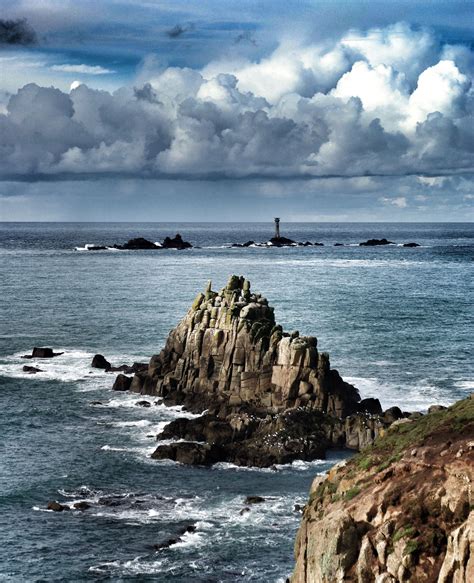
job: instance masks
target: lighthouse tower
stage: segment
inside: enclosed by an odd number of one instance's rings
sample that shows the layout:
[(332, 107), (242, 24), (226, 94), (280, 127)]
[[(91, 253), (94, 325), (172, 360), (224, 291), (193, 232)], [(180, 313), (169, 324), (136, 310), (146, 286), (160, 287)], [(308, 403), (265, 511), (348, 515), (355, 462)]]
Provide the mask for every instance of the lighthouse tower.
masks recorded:
[(280, 218), (274, 218), (275, 226), (275, 238), (278, 239), (280, 238)]

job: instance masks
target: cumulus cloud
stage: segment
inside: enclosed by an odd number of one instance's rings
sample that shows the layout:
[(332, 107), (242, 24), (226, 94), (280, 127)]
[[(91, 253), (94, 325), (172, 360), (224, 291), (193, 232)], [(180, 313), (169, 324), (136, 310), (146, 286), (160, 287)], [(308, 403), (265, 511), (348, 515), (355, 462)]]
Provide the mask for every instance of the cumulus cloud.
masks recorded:
[(407, 207), (408, 205), (406, 197), (401, 196), (399, 197), (390, 198), (388, 197), (381, 197), (379, 200), (385, 204), (394, 206), (401, 209)]
[[(396, 176), (410, 175), (432, 177), (472, 172), (474, 167), (474, 103), (472, 85), (472, 56), (466, 47), (441, 47), (431, 33), (400, 24), (359, 34), (352, 31), (333, 43), (302, 46), (283, 44), (260, 62), (212, 62), (201, 71), (175, 67), (142, 71), (139, 84), (109, 93), (74, 84), (68, 94), (30, 83), (12, 95), (0, 120), (0, 172), (4, 177), (21, 176), (27, 178), (72, 175), (133, 175), (146, 177), (225, 178), (298, 178)], [(382, 201), (403, 208), (407, 203), (403, 196)], [(86, 65), (58, 65), (62, 67), (82, 67)]]

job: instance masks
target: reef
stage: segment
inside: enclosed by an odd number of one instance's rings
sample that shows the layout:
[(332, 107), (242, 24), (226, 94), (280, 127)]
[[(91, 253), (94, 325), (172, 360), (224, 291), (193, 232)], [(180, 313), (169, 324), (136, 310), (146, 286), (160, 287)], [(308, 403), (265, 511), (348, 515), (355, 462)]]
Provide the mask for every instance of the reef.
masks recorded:
[(236, 248), (257, 247), (301, 247), (320, 246), (324, 246), (324, 243), (305, 241), (307, 242), (297, 242), (285, 237), (280, 236), (276, 237), (273, 237), (266, 242), (262, 242), (258, 243), (252, 240), (250, 240), (244, 243), (234, 243), (230, 246)]
[(337, 370), (331, 368), (328, 353), (318, 352), (316, 337), (302, 336), (297, 332), (287, 333), (275, 321), (274, 310), (260, 293), (252, 293), (249, 280), (234, 275), (220, 292), (213, 291), (210, 282), (203, 293), (198, 294), (187, 314), (171, 332), (162, 351), (151, 358), (147, 370), (137, 371), (133, 378), (119, 374), (114, 388), (159, 397), (168, 405), (181, 405), (191, 411), (206, 414), (194, 419), (179, 419), (169, 424), (157, 439), (180, 440), (158, 446), (152, 457), (156, 459), (172, 459), (183, 463), (209, 465), (221, 461), (232, 462), (239, 465), (268, 466), (304, 459), (324, 458), (327, 449), (331, 447), (346, 447), (358, 449), (368, 444), (393, 421), (406, 415), (396, 408), (383, 413), (378, 399), (361, 399), (357, 389), (342, 379)]
[(309, 500), (305, 507), (295, 547), (296, 566), (290, 583), (331, 583), (335, 582), (386, 583), (411, 582), (466, 583), (474, 581), (474, 503), (472, 487), (474, 479), (474, 394), (448, 408), (436, 406), (416, 419), (403, 419), (395, 423), (369, 447), (364, 449), (347, 463), (336, 466), (325, 476), (317, 476), (311, 488)]

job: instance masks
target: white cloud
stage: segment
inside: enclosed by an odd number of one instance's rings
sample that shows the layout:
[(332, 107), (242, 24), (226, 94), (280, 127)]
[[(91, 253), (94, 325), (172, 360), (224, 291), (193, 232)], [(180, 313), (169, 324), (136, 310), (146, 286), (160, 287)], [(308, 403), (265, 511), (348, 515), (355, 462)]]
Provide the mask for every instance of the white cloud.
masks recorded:
[(402, 208), (406, 208), (408, 205), (406, 198), (406, 197), (401, 196), (399, 197), (392, 198), (386, 197), (381, 197), (379, 200), (385, 204), (394, 206), (401, 209)]
[[(405, 24), (348, 36), (331, 44), (302, 46), (285, 44), (260, 62), (215, 62), (201, 71), (176, 67), (156, 69), (151, 61), (141, 70), (137, 88), (126, 87), (110, 92), (67, 81), (68, 93), (30, 83), (11, 96), (0, 118), (0, 174), (6, 175), (132, 174), (142, 176), (201, 178), (212, 177), (256, 177), (276, 178), (360, 177), (361, 182), (373, 176), (416, 175), (421, 188), (441, 185), (442, 176), (469, 173), (474, 166), (474, 102), (466, 51), (439, 49), (435, 39), (425, 31), (413, 31)], [(59, 64), (62, 73), (86, 74), (111, 72), (98, 66)], [(384, 203), (404, 209), (408, 205), (406, 196), (382, 199)]]
[(76, 74), (76, 73), (88, 75), (105, 75), (114, 73), (115, 71), (99, 66), (95, 65), (95, 66), (83, 64), (61, 64), (59, 65), (53, 65), (49, 68), (54, 71), (59, 72)]

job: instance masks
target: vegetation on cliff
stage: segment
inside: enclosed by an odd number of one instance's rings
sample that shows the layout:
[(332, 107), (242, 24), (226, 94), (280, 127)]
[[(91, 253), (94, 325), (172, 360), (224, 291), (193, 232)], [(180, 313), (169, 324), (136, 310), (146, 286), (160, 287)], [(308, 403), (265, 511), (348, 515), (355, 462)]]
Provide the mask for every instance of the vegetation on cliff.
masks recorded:
[(296, 562), (292, 583), (325, 583), (341, 581), (388, 583), (403, 581), (454, 583), (474, 581), (474, 517), (472, 484), (474, 480), (474, 400), (472, 396), (446, 409), (435, 410), (417, 419), (396, 422), (370, 446), (366, 448), (345, 464), (333, 468), (326, 477), (317, 477), (312, 485), (309, 502), (305, 508), (295, 548)]

